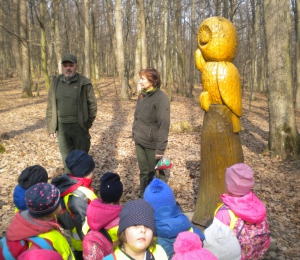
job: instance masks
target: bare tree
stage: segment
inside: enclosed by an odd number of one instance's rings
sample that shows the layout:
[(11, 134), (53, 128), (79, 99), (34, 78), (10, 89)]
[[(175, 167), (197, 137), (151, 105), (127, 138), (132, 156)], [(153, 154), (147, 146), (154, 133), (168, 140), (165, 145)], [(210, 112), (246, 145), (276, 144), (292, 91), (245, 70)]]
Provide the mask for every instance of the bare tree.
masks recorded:
[(299, 0), (295, 0), (295, 21), (296, 27), (295, 25), (296, 37), (296, 108), (300, 109), (300, 2)]
[(229, 0), (223, 0), (223, 7), (222, 16), (227, 19), (229, 18)]
[(140, 23), (140, 35), (141, 53), (141, 64), (142, 68), (146, 68), (148, 66), (147, 49), (146, 30), (145, 18), (144, 5), (144, 0), (137, 0), (138, 12), (138, 23)]
[(141, 26), (139, 22), (137, 24), (136, 44), (135, 53), (135, 65), (134, 80), (136, 87), (136, 93), (139, 93), (141, 90), (141, 86), (140, 88), (139, 81), (140, 77), (139, 76), (139, 72), (141, 69), (142, 68), (141, 63), (141, 41), (140, 26)]
[(250, 57), (251, 61), (250, 66), (251, 71), (249, 79), (250, 83), (251, 96), (250, 97), (251, 101), (256, 99), (256, 93), (258, 86), (258, 54), (257, 56), (258, 50), (258, 37), (259, 19), (257, 14), (259, 13), (259, 5), (256, 0), (252, 0), (250, 1), (251, 9), (251, 21), (252, 19), (251, 25), (251, 29), (252, 33), (248, 35), (250, 39), (251, 37), (250, 44), (250, 53), (251, 53)]
[(163, 11), (162, 17), (163, 19), (163, 29), (164, 27), (163, 34), (163, 65), (162, 82), (164, 87), (166, 87), (167, 83), (167, 52), (168, 34), (168, 20), (169, 16), (168, 7), (168, 0), (164, 0)]
[(26, 0), (20, 0), (20, 37), (22, 41), (21, 48), (21, 58), (22, 56), (21, 62), (22, 72), (21, 70), (22, 76), (22, 96), (23, 98), (32, 97), (31, 87), (30, 70), (30, 65), (29, 52), (27, 40), (27, 9)]
[(89, 31), (90, 27), (89, 22), (89, 0), (84, 0), (84, 41), (84, 72), (85, 76), (89, 78), (91, 77), (90, 60), (90, 38)]
[(266, 38), (267, 56), (267, 80), (269, 99), (269, 128), (269, 148), (271, 152), (271, 156), (279, 156), (283, 158), (299, 156), (299, 137), (296, 127), (293, 100), (293, 96), (292, 75), (290, 53), (291, 27), (290, 6), (288, 1), (274, 0), (265, 0), (264, 3)]
[(214, 0), (215, 8), (215, 16), (220, 16), (221, 14), (221, 4), (222, 0)]
[(3, 34), (3, 11), (1, 7), (0, 9), (0, 71), (2, 72), (0, 76), (0, 81), (4, 78), (6, 78), (6, 70), (4, 62), (5, 61), (4, 52)]
[(179, 0), (175, 0), (176, 11), (175, 16), (175, 28), (174, 33), (175, 39), (175, 43), (177, 47), (175, 50), (175, 74), (177, 86), (177, 92), (182, 95), (186, 95), (186, 84), (185, 67), (184, 69), (185, 61), (185, 52), (183, 46), (183, 41), (182, 37), (181, 37), (183, 33), (182, 26), (182, 14), (181, 1)]
[(57, 66), (58, 73), (61, 74), (62, 72), (61, 67), (62, 51), (61, 44), (61, 40), (59, 26), (59, 6), (60, 0), (54, 0), (53, 5), (53, 14), (54, 32), (54, 51), (56, 56)]
[(235, 22), (236, 20), (236, 11), (238, 6), (237, 4), (237, 0), (229, 0), (230, 12), (230, 21)]
[[(109, 36), (109, 51), (111, 54), (112, 55), (107, 55), (107, 62), (111, 63), (109, 64), (113, 63), (113, 66), (106, 66), (114, 72), (113, 73), (114, 75), (116, 65), (117, 53), (116, 35), (116, 31), (115, 27), (113, 23), (114, 18), (113, 15), (113, 8), (112, 1), (110, 0), (105, 0), (106, 2), (106, 6), (108, 11), (107, 14), (107, 22), (110, 33)], [(113, 58), (109, 57), (112, 56)]]
[(127, 81), (125, 76), (125, 72), (124, 51), (123, 37), (122, 22), (122, 1), (120, 0), (116, 0), (115, 5), (115, 9), (116, 29), (116, 35), (117, 55), (117, 60), (119, 77), (120, 81), (121, 93), (121, 98), (124, 100), (128, 100), (129, 98), (127, 91), (128, 90)]
[(45, 0), (41, 0), (40, 3), (40, 14), (39, 21), (41, 37), (40, 38), (41, 47), (42, 67), (44, 77), (45, 81), (45, 85), (47, 92), (50, 88), (50, 80), (48, 72), (47, 61), (47, 50), (46, 31), (45, 17), (46, 11), (46, 4)]
[(21, 61), (20, 54), (20, 43), (18, 38), (20, 33), (19, 28), (20, 30), (20, 18), (19, 20), (20, 15), (19, 12), (20, 0), (13, 0), (13, 18), (14, 24), (13, 22), (14, 28), (14, 36), (13, 47), (13, 51), (15, 62), (16, 69), (21, 80), (21, 74), (19, 73), (21, 70), (21, 66), (20, 59)]
[(195, 10), (196, 0), (192, 0), (191, 15), (190, 25), (191, 29), (190, 28), (191, 47), (190, 59), (189, 66), (190, 64), (189, 71), (189, 85), (187, 91), (187, 96), (189, 97), (193, 97), (194, 82), (195, 74), (195, 68), (194, 61), (193, 56), (194, 58), (194, 52), (196, 49), (197, 37), (197, 33), (195, 25)]

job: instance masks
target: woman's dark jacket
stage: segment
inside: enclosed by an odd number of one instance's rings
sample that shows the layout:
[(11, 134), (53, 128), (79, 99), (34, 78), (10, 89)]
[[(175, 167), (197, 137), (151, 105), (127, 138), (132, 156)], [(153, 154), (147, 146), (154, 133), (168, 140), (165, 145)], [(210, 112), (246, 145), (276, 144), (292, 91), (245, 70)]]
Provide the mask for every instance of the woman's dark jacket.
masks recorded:
[(166, 94), (158, 88), (153, 91), (147, 92), (142, 91), (139, 96), (137, 103), (136, 109), (134, 115), (134, 119), (132, 131), (133, 131), (133, 139), (135, 144), (145, 148), (150, 149), (156, 150), (155, 154), (163, 154), (166, 149), (168, 141), (168, 137), (170, 124), (170, 103), (168, 98)]

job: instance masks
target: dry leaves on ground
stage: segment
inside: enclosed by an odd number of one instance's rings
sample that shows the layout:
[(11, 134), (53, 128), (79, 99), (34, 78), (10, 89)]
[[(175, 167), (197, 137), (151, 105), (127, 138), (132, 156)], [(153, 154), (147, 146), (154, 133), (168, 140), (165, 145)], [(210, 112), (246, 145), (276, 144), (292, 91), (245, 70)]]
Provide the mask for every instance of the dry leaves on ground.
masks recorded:
[[(272, 236), (276, 241), (276, 250), (267, 254), (264, 259), (300, 259), (300, 203), (298, 197), (300, 185), (299, 172), (300, 160), (290, 161), (270, 160), (268, 154), (263, 152), (267, 146), (268, 136), (268, 115), (267, 100), (265, 96), (258, 94), (257, 100), (252, 102), (249, 109), (249, 93), (244, 93), (243, 101), (244, 113), (242, 119), (243, 129), (240, 133), (245, 160), (254, 170), (256, 184), (254, 189), (259, 198), (263, 200), (267, 207)], [(0, 217), (1, 221), (0, 226), (1, 233), (0, 237), (4, 235), (7, 227), (14, 214), (14, 207), (12, 201), (12, 193), (19, 174), (27, 166), (39, 164), (46, 168), (51, 178), (63, 173), (60, 156), (56, 142), (49, 139), (46, 130), (45, 118), (46, 100), (46, 91), (42, 88), (40, 95), (30, 99), (20, 99), (21, 91), (19, 82), (15, 79), (6, 79), (0, 86), (1, 143), (5, 146), (6, 152), (0, 155), (0, 171), (2, 180), (0, 184)], [(105, 79), (99, 86), (102, 97), (98, 99), (98, 115), (91, 130), (92, 142), (90, 153), (94, 158), (96, 163), (94, 187), (98, 193), (99, 180), (103, 173), (110, 171), (119, 173), (124, 184), (124, 194), (122, 202), (137, 198), (139, 193), (139, 184), (138, 167), (134, 148), (131, 142), (131, 127), (136, 100), (126, 101), (120, 101), (116, 94), (114, 85), (110, 79)], [(173, 189), (177, 200), (185, 212), (193, 212), (196, 203), (201, 160), (200, 153), (201, 132), (177, 133), (171, 131), (166, 155), (172, 159), (174, 166), (170, 171), (169, 184)], [(194, 126), (202, 126), (204, 112), (200, 109), (197, 98), (190, 99), (175, 95), (171, 107), (171, 123), (185, 121)], [(199, 95), (201, 90), (198, 85), (195, 90), (195, 98)], [(299, 113), (296, 113), (299, 130)]]

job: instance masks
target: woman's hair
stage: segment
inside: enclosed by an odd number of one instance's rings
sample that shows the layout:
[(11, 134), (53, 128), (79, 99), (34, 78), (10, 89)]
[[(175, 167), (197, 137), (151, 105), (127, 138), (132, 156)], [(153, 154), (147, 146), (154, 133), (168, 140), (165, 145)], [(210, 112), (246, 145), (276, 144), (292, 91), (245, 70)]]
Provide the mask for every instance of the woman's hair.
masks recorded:
[[(119, 247), (121, 249), (123, 247), (124, 243), (127, 243), (125, 232), (125, 230), (119, 235), (119, 239), (118, 240), (114, 242), (113, 247), (114, 251), (115, 250)], [(155, 250), (156, 246), (156, 236), (155, 238), (153, 234), (153, 237), (149, 246), (148, 248), (152, 253)]]
[(149, 82), (151, 82), (154, 87), (160, 88), (161, 84), (160, 75), (157, 70), (151, 67), (147, 67), (149, 68), (142, 69), (139, 73), (140, 78), (142, 76), (146, 77)]

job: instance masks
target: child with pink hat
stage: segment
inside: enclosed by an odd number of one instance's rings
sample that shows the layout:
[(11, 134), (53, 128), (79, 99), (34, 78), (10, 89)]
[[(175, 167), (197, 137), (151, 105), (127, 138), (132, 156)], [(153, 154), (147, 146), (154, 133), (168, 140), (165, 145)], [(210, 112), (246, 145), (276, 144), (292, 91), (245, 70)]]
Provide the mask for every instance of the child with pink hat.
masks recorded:
[(266, 207), (256, 196), (252, 190), (254, 186), (254, 175), (252, 169), (247, 164), (241, 163), (237, 163), (226, 169), (225, 178), (225, 183), (227, 192), (221, 196), (223, 203), (216, 211), (215, 218), (219, 219), (224, 224), (231, 227), (234, 233), (238, 239), (242, 250), (242, 259), (259, 259), (266, 251), (270, 243), (270, 233), (266, 216)]
[(174, 249), (175, 253), (172, 259), (173, 260), (218, 260), (218, 258), (208, 250), (202, 247), (202, 242), (197, 234), (196, 234), (192, 232), (187, 231), (179, 233), (174, 243)]

